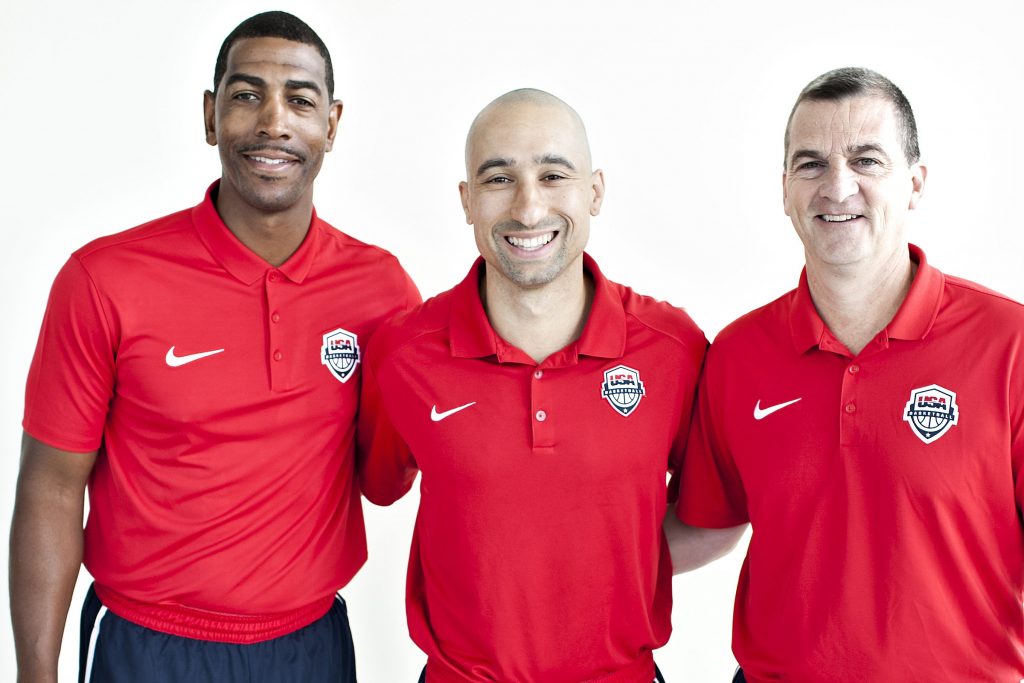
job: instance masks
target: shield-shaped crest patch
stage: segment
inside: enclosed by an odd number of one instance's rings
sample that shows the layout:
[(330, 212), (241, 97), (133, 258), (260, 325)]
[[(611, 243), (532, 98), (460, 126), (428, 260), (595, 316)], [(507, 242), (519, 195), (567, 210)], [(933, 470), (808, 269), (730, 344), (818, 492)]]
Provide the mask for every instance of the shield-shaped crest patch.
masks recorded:
[(356, 335), (342, 328), (338, 328), (333, 331), (323, 335), (323, 344), (321, 350), (321, 361), (340, 382), (346, 382), (353, 374), (356, 367), (360, 360), (360, 352)]

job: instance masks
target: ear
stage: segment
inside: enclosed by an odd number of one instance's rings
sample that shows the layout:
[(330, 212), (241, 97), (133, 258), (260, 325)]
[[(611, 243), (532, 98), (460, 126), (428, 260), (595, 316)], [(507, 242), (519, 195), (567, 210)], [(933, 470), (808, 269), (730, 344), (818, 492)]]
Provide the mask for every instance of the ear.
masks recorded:
[(590, 207), (590, 215), (596, 217), (600, 212), (605, 192), (605, 182), (603, 172), (601, 169), (593, 171), (591, 178), (593, 196)]
[(341, 100), (334, 100), (330, 105), (328, 119), (328, 125), (326, 151), (332, 151), (333, 145), (337, 130), (338, 125), (343, 109), (343, 104)]
[(916, 209), (922, 198), (927, 174), (927, 169), (923, 164), (917, 163), (911, 169), (911, 179), (913, 188), (909, 203), (909, 209)]
[(469, 189), (467, 181), (461, 181), (459, 184), (459, 190), (461, 203), (464, 211), (465, 219), (467, 224), (472, 225)]
[(205, 135), (207, 143), (212, 146), (216, 146), (217, 144), (215, 125), (215, 101), (216, 97), (213, 92), (206, 90), (203, 96), (204, 123), (205, 127)]

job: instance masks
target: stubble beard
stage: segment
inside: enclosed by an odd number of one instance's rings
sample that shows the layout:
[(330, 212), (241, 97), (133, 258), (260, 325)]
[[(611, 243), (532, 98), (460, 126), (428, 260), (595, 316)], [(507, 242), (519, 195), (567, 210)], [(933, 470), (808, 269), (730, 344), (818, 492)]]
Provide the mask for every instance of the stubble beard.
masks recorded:
[[(543, 262), (527, 263), (516, 261), (505, 250), (500, 248), (496, 250), (497, 257), (501, 267), (501, 271), (507, 279), (519, 287), (526, 289), (540, 287), (548, 284), (553, 281), (564, 271), (568, 264), (568, 227), (563, 220), (549, 227), (557, 232), (555, 239), (560, 241), (556, 252), (549, 255)], [(497, 233), (503, 231), (504, 225), (498, 225), (492, 238), (501, 245), (507, 243), (503, 236)], [(543, 225), (537, 227), (548, 227)]]

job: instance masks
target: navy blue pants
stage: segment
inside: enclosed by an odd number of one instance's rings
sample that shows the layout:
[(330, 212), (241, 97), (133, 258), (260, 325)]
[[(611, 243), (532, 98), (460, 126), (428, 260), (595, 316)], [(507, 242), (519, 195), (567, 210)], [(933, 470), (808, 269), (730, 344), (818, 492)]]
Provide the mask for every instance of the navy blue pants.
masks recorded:
[(79, 682), (102, 683), (356, 683), (354, 651), (345, 602), (338, 596), (326, 615), (306, 627), (272, 640), (245, 645), (198, 640), (166, 634), (137, 625), (107, 611), (100, 621), (90, 671), (89, 666), (89, 651), (92, 629), (102, 606), (91, 587), (82, 611)]
[(746, 683), (746, 680), (744, 676), (743, 672), (741, 668), (738, 667), (733, 679), (733, 683)]

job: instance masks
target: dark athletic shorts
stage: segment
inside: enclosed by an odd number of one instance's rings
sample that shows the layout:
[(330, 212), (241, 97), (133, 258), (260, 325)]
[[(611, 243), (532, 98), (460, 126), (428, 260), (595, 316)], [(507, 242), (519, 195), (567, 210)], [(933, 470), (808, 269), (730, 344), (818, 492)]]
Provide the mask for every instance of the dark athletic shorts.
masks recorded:
[[(133, 624), (104, 608), (91, 587), (82, 609), (79, 683), (317, 683), (355, 683), (356, 675), (353, 645), (345, 602), (338, 595), (328, 613), (310, 625), (275, 639), (251, 644), (239, 644), (205, 641), (166, 634)], [(102, 610), (103, 614), (97, 625), (97, 617)]]

